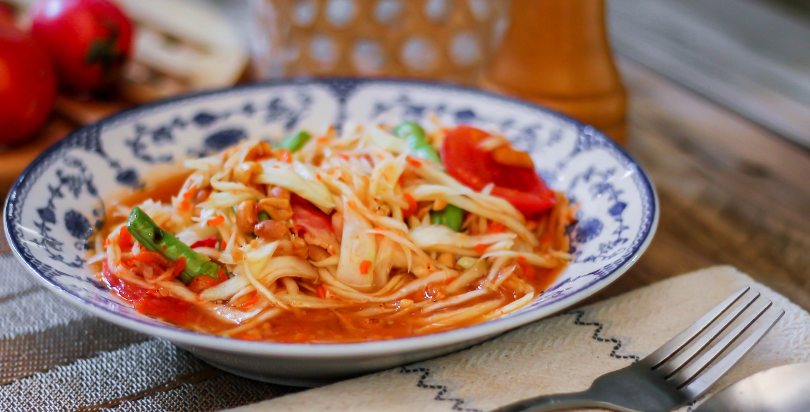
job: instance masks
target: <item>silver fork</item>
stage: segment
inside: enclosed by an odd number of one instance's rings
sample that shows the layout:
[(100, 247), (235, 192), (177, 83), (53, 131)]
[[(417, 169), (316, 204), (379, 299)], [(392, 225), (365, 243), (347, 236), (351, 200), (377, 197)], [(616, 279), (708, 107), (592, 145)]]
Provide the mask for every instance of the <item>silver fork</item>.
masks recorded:
[[(586, 407), (595, 407), (626, 411), (668, 411), (697, 399), (703, 394), (756, 344), (784, 314), (784, 310), (776, 306), (768, 299), (748, 286), (731, 295), (690, 326), (645, 358), (627, 367), (602, 375), (593, 382), (590, 388), (582, 392), (558, 394), (528, 398), (495, 410), (499, 412), (526, 411), (546, 411)], [(748, 331), (747, 335), (740, 342), (736, 341)]]

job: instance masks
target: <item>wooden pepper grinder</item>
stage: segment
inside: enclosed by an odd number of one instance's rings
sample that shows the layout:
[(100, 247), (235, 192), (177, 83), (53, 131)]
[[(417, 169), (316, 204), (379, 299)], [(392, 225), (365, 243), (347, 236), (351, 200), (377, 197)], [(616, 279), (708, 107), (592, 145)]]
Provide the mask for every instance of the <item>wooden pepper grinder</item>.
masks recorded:
[(492, 65), (486, 71), (483, 82), (485, 87), (544, 105), (569, 115), (586, 123), (594, 125), (620, 143), (625, 143), (626, 94), (614, 62), (607, 37), (605, 25), (605, 6), (603, 0), (513, 0), (509, 25), (501, 46), (495, 54)]

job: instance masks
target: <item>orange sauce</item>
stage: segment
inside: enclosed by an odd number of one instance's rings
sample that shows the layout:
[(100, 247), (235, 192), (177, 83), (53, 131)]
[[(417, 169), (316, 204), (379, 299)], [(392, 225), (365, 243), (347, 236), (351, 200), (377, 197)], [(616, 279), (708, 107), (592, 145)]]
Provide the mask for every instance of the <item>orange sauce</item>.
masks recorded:
[[(357, 315), (357, 311), (380, 305), (389, 306), (395, 303), (358, 303), (347, 307), (336, 309), (296, 309), (286, 312), (234, 337), (239, 339), (294, 343), (343, 343), (411, 337), (422, 334), (418, 329), (423, 326), (424, 315), (417, 310), (392, 319), (386, 318), (387, 315), (369, 317)], [(141, 313), (187, 329), (216, 334), (220, 334), (234, 326), (210, 314), (206, 309), (172, 297), (162, 296), (158, 290), (147, 290), (123, 281), (102, 267), (99, 276), (112, 292), (131, 304)], [(132, 206), (150, 198), (156, 201), (169, 201), (180, 189), (187, 175), (180, 175), (160, 182), (140, 192), (121, 197), (117, 202), (127, 206)], [(532, 276), (523, 278), (539, 292), (548, 288), (565, 266), (553, 269), (534, 269)], [(441, 285), (430, 284), (422, 290), (408, 296), (414, 303), (429, 300), (436, 302), (441, 299)], [(479, 317), (432, 330), (428, 333), (433, 333), (480, 323), (483, 319)], [(520, 297), (516, 292), (502, 286), (497, 292), (506, 305)], [(494, 299), (497, 294), (491, 293), (469, 303), (477, 303)], [(119, 218), (106, 220), (108, 229), (121, 222)], [(440, 313), (453, 308), (435, 311), (430, 314)]]
[[(298, 309), (284, 313), (254, 328), (235, 336), (240, 339), (293, 343), (343, 343), (380, 340), (411, 337), (423, 334), (418, 331), (424, 318), (418, 310), (394, 319), (387, 319), (383, 316), (359, 316), (354, 312), (383, 304), (375, 303), (359, 303), (345, 308), (335, 309)], [(138, 287), (130, 285), (118, 279), (125, 286), (111, 287), (111, 290), (123, 299), (133, 304), (139, 312), (185, 328), (215, 334), (219, 334), (235, 326), (226, 323), (208, 313), (205, 309), (171, 297), (160, 296), (159, 293), (138, 292)], [(550, 270), (530, 282), (539, 290), (543, 290), (551, 284), (561, 269)], [(431, 330), (432, 333), (448, 330), (480, 323), (482, 318), (474, 318), (467, 321)], [(502, 288), (498, 292), (507, 304), (519, 297)], [(430, 294), (429, 288), (407, 297), (418, 302)], [(494, 298), (490, 295), (471, 302), (477, 303)], [(442, 313), (441, 309), (433, 313)]]
[(168, 176), (164, 176), (157, 180), (147, 180), (146, 186), (139, 190), (130, 191), (116, 196), (112, 199), (111, 203), (116, 204), (120, 204), (131, 207), (149, 199), (160, 202), (169, 202), (172, 196), (176, 196), (182, 186), (190, 174), (188, 171), (169, 173)]
[[(342, 343), (381, 340), (417, 336), (424, 333), (417, 330), (423, 325), (424, 316), (417, 310), (393, 319), (387, 319), (383, 316), (372, 317), (360, 316), (353, 314), (360, 310), (380, 305), (391, 305), (375, 303), (360, 303), (349, 307), (331, 310), (319, 309), (300, 309), (285, 313), (255, 328), (236, 336), (241, 339), (296, 343)], [(536, 290), (543, 290), (549, 287), (561, 269), (555, 269), (537, 277), (532, 283)], [(443, 328), (432, 329), (430, 333), (439, 332), (480, 323), (483, 319), (479, 317), (463, 322), (450, 325)], [(424, 300), (431, 294), (431, 285), (423, 290), (407, 297), (416, 302)], [(520, 298), (509, 290), (502, 288), (498, 291), (506, 304)], [(470, 302), (477, 303), (492, 299), (495, 297), (491, 294)], [(442, 309), (431, 314), (442, 313)]]

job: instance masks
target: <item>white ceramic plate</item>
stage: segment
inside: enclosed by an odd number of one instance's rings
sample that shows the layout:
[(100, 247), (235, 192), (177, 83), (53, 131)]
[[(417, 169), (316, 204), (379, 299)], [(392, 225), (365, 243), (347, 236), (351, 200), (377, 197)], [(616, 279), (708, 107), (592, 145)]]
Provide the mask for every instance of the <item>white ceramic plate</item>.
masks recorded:
[[(608, 285), (635, 263), (651, 240), (659, 217), (656, 195), (647, 175), (629, 155), (593, 128), (531, 104), (485, 92), (442, 84), (394, 80), (348, 79), (323, 79), (259, 84), (180, 97), (129, 110), (77, 131), (46, 151), (23, 172), (9, 193), (4, 214), (6, 234), (16, 256), (39, 281), (72, 303), (108, 321), (153, 336), (167, 339), (216, 366), (243, 376), (267, 381), (310, 385), (419, 360), (460, 349), (567, 308)], [(184, 330), (141, 315), (109, 293), (85, 265), (85, 242), (104, 215), (104, 199), (126, 187), (137, 187), (149, 168), (187, 156), (196, 156), (226, 147), (250, 135), (280, 134), (301, 128), (317, 128), (346, 120), (419, 119), (432, 112), (449, 124), (472, 124), (502, 131), (517, 147), (530, 152), (547, 184), (562, 191), (581, 206), (577, 224), (571, 228), (575, 259), (548, 290), (527, 307), (499, 319), (456, 330), (412, 338), (349, 344), (285, 344), (242, 341)]]

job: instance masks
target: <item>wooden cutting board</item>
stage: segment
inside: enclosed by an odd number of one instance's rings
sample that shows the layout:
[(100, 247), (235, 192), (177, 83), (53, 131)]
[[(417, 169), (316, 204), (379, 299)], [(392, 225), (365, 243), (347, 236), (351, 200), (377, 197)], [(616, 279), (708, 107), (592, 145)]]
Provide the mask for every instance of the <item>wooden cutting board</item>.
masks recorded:
[(4, 198), (11, 186), (27, 165), (46, 149), (75, 129), (94, 122), (113, 113), (117, 112), (131, 105), (128, 101), (120, 100), (101, 101), (97, 100), (80, 100), (59, 96), (50, 119), (38, 134), (29, 142), (23, 145), (11, 148), (0, 148), (0, 195)]

